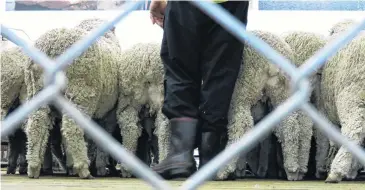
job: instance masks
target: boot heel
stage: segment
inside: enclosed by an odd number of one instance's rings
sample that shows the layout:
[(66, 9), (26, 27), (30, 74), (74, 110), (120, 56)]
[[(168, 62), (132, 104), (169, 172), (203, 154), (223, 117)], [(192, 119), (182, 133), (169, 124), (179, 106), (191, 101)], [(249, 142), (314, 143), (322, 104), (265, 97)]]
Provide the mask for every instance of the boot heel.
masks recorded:
[(177, 169), (173, 169), (170, 171), (170, 175), (174, 177), (174, 178), (178, 177), (179, 178), (185, 178), (190, 176), (191, 172), (188, 168), (175, 168)]

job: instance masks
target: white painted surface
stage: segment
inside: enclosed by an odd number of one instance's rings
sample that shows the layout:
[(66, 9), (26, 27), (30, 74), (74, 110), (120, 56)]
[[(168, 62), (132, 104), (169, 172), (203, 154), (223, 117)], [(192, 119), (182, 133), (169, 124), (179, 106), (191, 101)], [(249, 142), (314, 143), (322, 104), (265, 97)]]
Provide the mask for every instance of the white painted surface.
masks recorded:
[[(250, 30), (257, 29), (267, 30), (276, 33), (280, 33), (292, 30), (300, 30), (317, 32), (326, 35), (330, 27), (335, 23), (344, 19), (353, 19), (359, 21), (365, 17), (364, 12), (348, 11), (350, 12), (342, 11), (263, 11), (251, 10), (249, 13), (249, 19), (247, 28)], [(35, 40), (43, 33), (52, 28), (59, 27), (72, 27), (82, 20), (91, 17), (98, 17), (106, 19), (110, 19), (117, 15), (120, 11), (26, 11), (15, 11), (13, 12), (5, 12), (1, 20), (5, 26), (24, 30), (30, 36), (31, 40), (24, 34), (20, 31), (16, 31), (22, 38), (28, 41)], [(116, 28), (117, 35), (121, 42), (123, 48), (127, 48), (136, 43), (141, 42), (148, 42), (153, 41), (160, 42), (162, 38), (162, 29), (156, 25), (152, 25), (149, 19), (149, 11), (134, 11), (124, 20), (119, 23)]]

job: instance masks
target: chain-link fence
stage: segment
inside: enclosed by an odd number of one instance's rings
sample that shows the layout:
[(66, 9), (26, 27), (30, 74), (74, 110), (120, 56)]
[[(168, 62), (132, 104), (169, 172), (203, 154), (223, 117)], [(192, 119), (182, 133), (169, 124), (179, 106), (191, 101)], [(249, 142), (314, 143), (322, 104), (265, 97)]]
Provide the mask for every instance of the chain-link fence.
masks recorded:
[[(310, 104), (306, 101), (310, 95), (310, 84), (307, 77), (315, 70), (322, 66), (328, 57), (332, 56), (342, 47), (351, 41), (365, 26), (365, 19), (359, 25), (354, 27), (337, 39), (328, 44), (309, 59), (300, 68), (296, 68), (290, 61), (281, 55), (260, 39), (245, 30), (245, 26), (239, 21), (222, 8), (216, 4), (204, 1), (190, 1), (196, 6), (208, 15), (243, 42), (247, 42), (254, 48), (280, 67), (289, 75), (292, 81), (293, 94), (287, 101), (283, 103), (261, 121), (239, 141), (229, 146), (206, 165), (184, 182), (180, 188), (183, 189), (195, 189), (207, 180), (226, 163), (239, 154), (243, 154), (247, 153), (263, 138), (271, 132), (274, 127), (285, 117), (297, 109), (301, 109), (307, 113), (313, 120), (320, 131), (328, 136), (333, 141), (346, 147), (365, 167), (365, 151), (359, 146), (353, 143), (346, 138), (322, 115)], [(107, 23), (96, 29), (83, 39), (74, 44), (63, 54), (54, 60), (52, 60), (43, 53), (28, 44), (12, 32), (6, 26), (1, 26), (1, 34), (22, 48), (31, 58), (45, 69), (46, 73), (44, 89), (12, 113), (2, 122), (1, 133), (1, 138), (9, 135), (29, 114), (43, 105), (52, 104), (69, 114), (99, 146), (110, 153), (114, 158), (123, 162), (127, 165), (136, 176), (142, 178), (155, 188), (160, 189), (171, 189), (168, 183), (123, 147), (100, 127), (91, 120), (86, 118), (75, 106), (63, 97), (61, 90), (65, 88), (67, 82), (63, 70), (67, 68), (68, 64), (83, 52), (101, 36), (131, 12), (140, 6), (143, 1), (128, 3), (124, 12)]]

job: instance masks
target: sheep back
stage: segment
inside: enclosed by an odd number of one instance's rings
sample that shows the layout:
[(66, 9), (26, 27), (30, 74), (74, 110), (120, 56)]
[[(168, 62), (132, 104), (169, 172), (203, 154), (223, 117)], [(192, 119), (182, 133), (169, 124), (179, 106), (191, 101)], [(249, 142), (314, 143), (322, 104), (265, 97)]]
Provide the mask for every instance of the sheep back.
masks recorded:
[(162, 104), (163, 86), (163, 66), (162, 61), (159, 54), (160, 50), (160, 44), (151, 42), (152, 43), (140, 43), (136, 44), (130, 48), (122, 51), (121, 55), (119, 73), (119, 88), (124, 96), (133, 97), (135, 105), (139, 105), (150, 104), (150, 106), (161, 107), (161, 105), (153, 105), (156, 104)]
[[(288, 81), (284, 74), (279, 67), (273, 64), (270, 60), (260, 53), (249, 44), (248, 43), (244, 49), (243, 65), (241, 68), (241, 73), (239, 74), (239, 78), (236, 83), (236, 90), (241, 89), (242, 93), (239, 93), (239, 97), (234, 98), (242, 98), (242, 102), (246, 102), (252, 106), (252, 105), (263, 97), (263, 89), (268, 86), (281, 86), (282, 90), (284, 90), (282, 87), (288, 86)], [(279, 53), (283, 55), (293, 61), (293, 53), (289, 45), (284, 41), (279, 36), (269, 32), (258, 30), (253, 30), (252, 33), (256, 36), (264, 41)]]
[[(102, 96), (110, 101), (99, 102), (98, 109), (94, 116), (95, 118), (99, 118), (113, 107), (117, 98), (117, 64), (118, 60), (110, 50), (106, 41), (101, 38), (92, 45), (71, 63), (66, 69), (66, 76), (68, 80), (67, 88), (65, 91), (66, 97), (71, 100), (77, 96), (80, 101), (87, 101), (86, 97), (94, 97), (100, 100)], [(76, 42), (82, 39), (87, 33), (87, 31), (76, 28), (69, 29), (63, 28), (57, 28), (48, 31), (38, 38), (35, 43), (35, 47), (45, 53), (51, 58), (56, 58), (69, 48)], [(43, 80), (39, 80), (43, 74), (43, 69), (32, 61), (31, 67), (36, 83), (36, 88), (35, 92), (42, 88), (43, 84)], [(93, 94), (88, 94), (82, 91), (82, 88), (90, 87), (94, 89)], [(88, 105), (88, 102), (83, 102), (83, 106)]]

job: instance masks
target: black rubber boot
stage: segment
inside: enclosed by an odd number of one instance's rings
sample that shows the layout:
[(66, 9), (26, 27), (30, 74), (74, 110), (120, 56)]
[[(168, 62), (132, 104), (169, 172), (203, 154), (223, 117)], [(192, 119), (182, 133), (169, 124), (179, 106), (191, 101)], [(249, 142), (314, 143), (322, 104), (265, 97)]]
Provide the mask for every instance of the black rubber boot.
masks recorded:
[[(222, 151), (224, 150), (226, 145), (227, 139), (226, 131), (205, 131), (201, 133), (201, 136), (198, 149), (199, 149), (199, 169), (201, 168), (210, 161)], [(231, 173), (226, 180), (235, 180), (234, 173)], [(203, 128), (210, 128), (208, 127), (204, 127), (204, 125), (209, 125), (205, 122), (202, 127)], [(210, 180), (217, 180), (215, 176)]]
[(220, 140), (220, 136), (218, 133), (214, 132), (204, 132), (201, 134), (201, 138), (200, 143), (198, 148), (199, 150), (199, 168), (203, 167), (203, 166), (215, 157), (220, 151), (220, 145), (221, 147)]
[(178, 118), (170, 120), (171, 137), (170, 140), (170, 149), (166, 159), (151, 168), (165, 179), (183, 178), (188, 177), (192, 174), (192, 168), (194, 167), (195, 161), (194, 163), (193, 151), (195, 144), (196, 132), (198, 120), (190, 118)]

